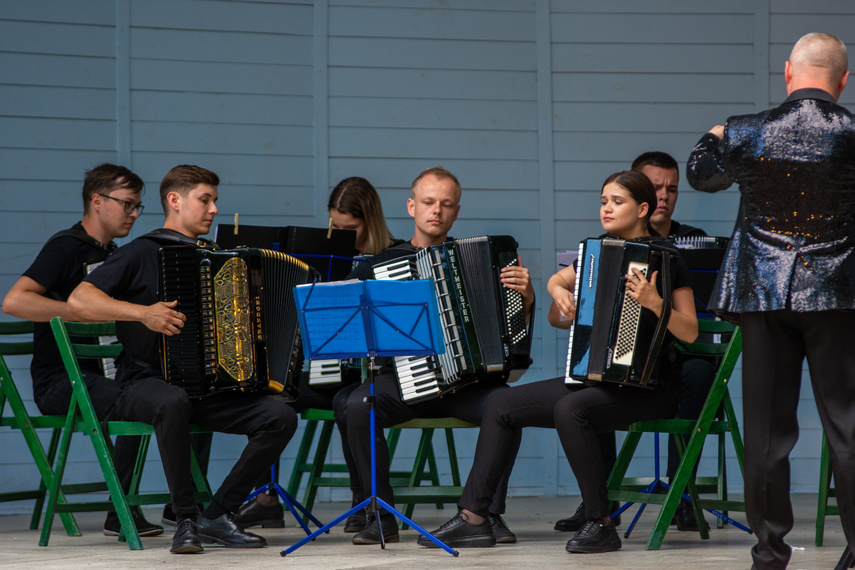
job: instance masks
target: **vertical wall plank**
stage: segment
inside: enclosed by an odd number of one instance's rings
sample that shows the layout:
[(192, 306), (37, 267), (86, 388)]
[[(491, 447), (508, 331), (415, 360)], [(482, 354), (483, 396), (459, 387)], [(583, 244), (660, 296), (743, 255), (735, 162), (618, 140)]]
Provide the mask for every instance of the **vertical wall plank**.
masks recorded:
[(330, 190), (329, 177), (329, 100), (328, 77), (329, 53), (329, 13), (328, 0), (314, 0), (313, 27), (314, 32), (313, 43), (313, 100), (315, 164), (314, 198), (315, 204), (315, 226), (325, 226), (329, 217), (326, 208), (328, 194)]
[(116, 0), (116, 27), (115, 31), (116, 41), (115, 55), (116, 77), (116, 137), (117, 163), (133, 170), (131, 137), (130, 80), (130, 0)]

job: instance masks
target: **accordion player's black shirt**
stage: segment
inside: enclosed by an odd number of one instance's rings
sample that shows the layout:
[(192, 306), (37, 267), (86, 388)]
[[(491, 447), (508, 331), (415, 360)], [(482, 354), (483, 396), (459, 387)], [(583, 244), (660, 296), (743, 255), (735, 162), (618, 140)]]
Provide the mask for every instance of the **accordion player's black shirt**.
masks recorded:
[[(71, 228), (52, 237), (46, 242), (33, 262), (22, 275), (31, 279), (46, 289), (45, 297), (65, 302), (72, 291), (83, 280), (85, 273), (85, 266), (103, 261), (116, 245), (102, 246), (92, 238), (82, 239), (77, 235), (88, 236), (82, 224), (78, 222)], [(64, 378), (66, 371), (48, 322), (34, 323), (33, 349), (34, 355), (31, 365), (34, 397), (38, 400), (56, 380), (57, 375)], [(99, 363), (92, 359), (80, 359), (80, 366), (83, 373), (102, 374)]]
[[(159, 270), (158, 251), (165, 243), (141, 236), (120, 248), (84, 280), (115, 299), (141, 305), (152, 305), (158, 301), (158, 282)], [(160, 334), (149, 329), (140, 322), (117, 321), (116, 326), (118, 340), (122, 343), (124, 350), (118, 361), (116, 380), (121, 383), (127, 382), (141, 374), (151, 375), (152, 369), (160, 371)], [(162, 232), (180, 235), (170, 230), (159, 230)]]

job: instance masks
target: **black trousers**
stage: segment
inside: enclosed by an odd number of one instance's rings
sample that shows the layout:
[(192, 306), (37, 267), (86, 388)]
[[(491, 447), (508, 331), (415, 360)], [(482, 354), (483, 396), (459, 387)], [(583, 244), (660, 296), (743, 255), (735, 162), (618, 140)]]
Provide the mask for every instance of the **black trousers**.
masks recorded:
[[(116, 420), (116, 407), (122, 390), (114, 380), (100, 375), (85, 373), (84, 378), (96, 415), (101, 421)], [(41, 413), (47, 415), (66, 415), (74, 392), (67, 373), (63, 371), (52, 379), (50, 387), (36, 398), (35, 402)], [(115, 439), (113, 454), (114, 464), (123, 489), (127, 493), (130, 488), (136, 459), (141, 441), (141, 436), (120, 436)]]
[(607, 480), (610, 470), (604, 463), (598, 434), (611, 433), (635, 421), (673, 417), (678, 401), (677, 391), (665, 388), (650, 390), (606, 384), (599, 386), (566, 385), (563, 377), (514, 387), (496, 394), (489, 400), (477, 443), (475, 459), (459, 505), (482, 516), (506, 465), (513, 464), (516, 453), (515, 443), (523, 427), (556, 428), (563, 448), (579, 485), (587, 519), (596, 519), (609, 515)]
[(261, 395), (230, 392), (199, 399), (190, 399), (182, 388), (168, 384), (160, 377), (139, 377), (127, 383), (118, 404), (118, 412), (122, 419), (147, 422), (153, 425), (172, 502), (173, 510), (177, 517), (192, 516), (196, 513), (196, 503), (192, 495), (195, 489), (190, 468), (190, 453), (191, 439), (187, 427), (192, 422), (210, 430), (226, 433), (248, 435), (248, 442), (241, 455), (214, 495), (213, 501), (227, 512), (235, 512), (244, 501), (261, 474), (278, 458), (295, 432), (297, 425), (296, 412), (282, 400)]
[(791, 504), (789, 500), (790, 482), (789, 455), (798, 438), (797, 410), (799, 399), (803, 359), (807, 358), (813, 391), (822, 425), (828, 439), (837, 497), (843, 529), (850, 549), (855, 547), (855, 419), (855, 353), (852, 349), (852, 340), (855, 336), (855, 311), (796, 312), (783, 311), (742, 313), (745, 496), (748, 520), (759, 542), (751, 549), (756, 568), (785, 568), (790, 557), (790, 548), (783, 540), (794, 524)]
[[(381, 428), (388, 427), (416, 418), (453, 417), (475, 424), (481, 424), (484, 411), (488, 400), (493, 394), (511, 391), (507, 385), (491, 386), (477, 385), (446, 397), (409, 405), (401, 399), (397, 378), (388, 368), (375, 377), (375, 404), (377, 429), (375, 436), (376, 454), (377, 496), (390, 504), (394, 504), (394, 494), (389, 480), (390, 462), (385, 435)], [(365, 382), (354, 389), (348, 398), (346, 408), (347, 438), (356, 463), (362, 488), (361, 496), (371, 495), (370, 426), (369, 405), (366, 400), (369, 394), (369, 383)], [(506, 465), (493, 493), (489, 513), (504, 514), (508, 480), (520, 441), (518, 435), (512, 445), (511, 463)]]

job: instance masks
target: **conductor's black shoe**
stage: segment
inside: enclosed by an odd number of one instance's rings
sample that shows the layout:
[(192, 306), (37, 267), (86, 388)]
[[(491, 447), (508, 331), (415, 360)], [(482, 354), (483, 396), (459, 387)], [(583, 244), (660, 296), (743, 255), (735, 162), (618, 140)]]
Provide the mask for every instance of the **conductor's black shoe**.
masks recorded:
[(488, 516), (492, 529), (497, 544), (512, 544), (517, 542), (517, 537), (509, 528), (506, 523), (500, 515), (495, 515), (491, 514)]
[(672, 521), (677, 525), (677, 531), (693, 531), (697, 532), (699, 529), (698, 522), (695, 516), (694, 510), (691, 503), (685, 499), (681, 498), (679, 502)]
[[(572, 516), (568, 518), (558, 520), (553, 529), (564, 532), (574, 532), (579, 530), (586, 522), (584, 502), (582, 502)], [(620, 502), (612, 502), (610, 506), (610, 511), (613, 512), (620, 508)], [(619, 514), (613, 520), (613, 524), (618, 527), (621, 523), (621, 518)]]
[[(131, 510), (132, 517), (138, 533), (142, 537), (154, 536), (162, 534), (165, 530), (161, 526), (151, 523), (145, 519), (138, 507), (132, 507)], [(117, 513), (114, 511), (108, 513), (104, 525), (103, 534), (107, 536), (118, 536), (121, 530), (121, 525)]]
[(234, 514), (226, 513), (217, 518), (212, 520), (200, 515), (197, 521), (197, 530), (200, 540), (211, 543), (217, 543), (229, 548), (259, 548), (268, 546), (266, 540), (262, 537), (246, 531), (235, 521)]
[(173, 538), (170, 552), (177, 554), (189, 554), (202, 552), (203, 548), (199, 539), (197, 531), (197, 526), (194, 517), (187, 517), (178, 521)]
[(621, 541), (613, 524), (606, 526), (597, 521), (587, 521), (571, 540), (566, 544), (566, 551), (573, 553), (601, 553), (621, 550)]
[(584, 502), (580, 503), (575, 512), (572, 516), (567, 518), (558, 520), (555, 524), (554, 529), (563, 532), (576, 532), (586, 523)]
[[(352, 543), (358, 545), (370, 545), (379, 544), (380, 540), (375, 517), (373, 513), (367, 517), (366, 525), (363, 530), (353, 536)], [(381, 513), (380, 519), (383, 535), (384, 543), (394, 543), (399, 542), (399, 537), (397, 521), (394, 515), (386, 513)]]
[(234, 516), (236, 523), (245, 528), (255, 526), (260, 526), (264, 528), (284, 528), (285, 526), (283, 505), (278, 502), (276, 504), (267, 506), (263, 505), (254, 498), (244, 503)]
[(346, 533), (358, 533), (365, 529), (367, 524), (367, 516), (364, 508), (347, 517), (343, 531)]
[[(471, 524), (463, 519), (460, 512), (451, 519), (430, 534), (450, 547), (455, 548), (478, 547), (493, 547), (497, 543), (489, 518), (478, 524)], [(417, 542), (421, 546), (437, 548), (438, 546), (424, 535), (420, 535)]]

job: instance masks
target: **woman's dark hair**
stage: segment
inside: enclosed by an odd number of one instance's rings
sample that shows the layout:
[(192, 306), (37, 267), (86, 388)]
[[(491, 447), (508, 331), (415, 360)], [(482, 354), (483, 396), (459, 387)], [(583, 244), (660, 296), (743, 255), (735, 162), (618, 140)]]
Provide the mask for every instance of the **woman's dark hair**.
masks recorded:
[(639, 204), (644, 203), (648, 203), (648, 209), (646, 217), (646, 224), (648, 233), (652, 236), (659, 236), (658, 232), (651, 226), (650, 219), (656, 207), (657, 202), (656, 191), (654, 186), (647, 176), (639, 172), (631, 170), (617, 172), (609, 176), (602, 185), (601, 193), (605, 186), (611, 183), (615, 183), (627, 190), (632, 198)]
[(355, 218), (365, 220), (368, 235), (365, 253), (376, 254), (393, 244), (394, 238), (387, 226), (378, 193), (369, 181), (360, 177), (349, 177), (338, 183), (331, 193), (328, 204), (328, 210), (335, 210), (344, 214), (350, 214)]

